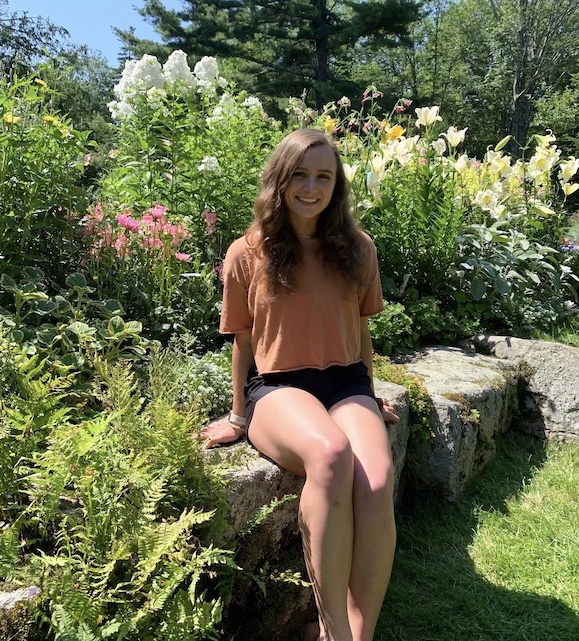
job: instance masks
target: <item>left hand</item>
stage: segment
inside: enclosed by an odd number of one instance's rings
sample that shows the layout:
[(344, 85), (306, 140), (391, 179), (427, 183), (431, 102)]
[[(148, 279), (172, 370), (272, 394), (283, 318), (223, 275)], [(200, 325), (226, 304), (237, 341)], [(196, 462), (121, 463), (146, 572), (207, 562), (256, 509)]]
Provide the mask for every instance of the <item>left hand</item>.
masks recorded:
[(387, 424), (390, 423), (397, 424), (400, 420), (399, 416), (396, 413), (396, 411), (393, 406), (390, 405), (387, 400), (383, 399), (379, 399), (383, 402), (381, 408), (379, 402), (379, 407), (383, 419)]

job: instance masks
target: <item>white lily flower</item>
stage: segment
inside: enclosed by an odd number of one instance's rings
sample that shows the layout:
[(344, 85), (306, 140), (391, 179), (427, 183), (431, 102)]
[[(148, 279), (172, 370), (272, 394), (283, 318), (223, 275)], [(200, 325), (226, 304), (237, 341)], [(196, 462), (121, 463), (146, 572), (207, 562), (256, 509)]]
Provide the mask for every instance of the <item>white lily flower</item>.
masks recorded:
[(366, 181), (368, 190), (374, 195), (374, 191), (380, 186), (380, 176), (376, 171), (371, 171), (367, 173)]
[(446, 144), (444, 140), (445, 139), (439, 138), (437, 140), (432, 142), (431, 145), (437, 154), (437, 155), (441, 156), (445, 153), (446, 149)]
[(579, 189), (579, 184), (575, 183), (571, 183), (567, 182), (562, 184), (562, 189), (565, 195), (565, 196), (569, 196), (574, 193)]
[(447, 138), (448, 144), (452, 147), (457, 147), (460, 143), (464, 141), (466, 132), (468, 128), (466, 128), (459, 130), (454, 126), (452, 126), (446, 131), (448, 132), (441, 134)]
[(503, 155), (501, 152), (497, 152), (489, 149), (486, 154), (485, 158), (488, 164), (500, 174), (504, 178), (508, 177), (512, 171), (511, 164), (511, 157)]
[(454, 164), (455, 169), (461, 174), (465, 172), (469, 165), (469, 159), (467, 154), (462, 154), (456, 161)]
[(559, 167), (560, 169), (559, 178), (564, 181), (569, 181), (575, 174), (579, 169), (579, 160), (572, 156), (565, 162), (561, 162)]
[(380, 174), (383, 172), (385, 164), (385, 158), (383, 154), (377, 153), (372, 156), (371, 162), (372, 170), (377, 173)]
[(347, 163), (343, 163), (343, 167), (346, 180), (350, 183), (352, 183), (358, 168), (359, 164), (357, 161), (353, 166)]
[(485, 211), (493, 212), (497, 208), (498, 202), (498, 194), (492, 190), (484, 190), (478, 191), (473, 202)]
[(423, 126), (427, 127), (433, 124), (437, 121), (441, 121), (442, 119), (438, 114), (440, 107), (438, 106), (434, 106), (432, 107), (416, 108), (415, 112), (417, 116), (416, 126)]

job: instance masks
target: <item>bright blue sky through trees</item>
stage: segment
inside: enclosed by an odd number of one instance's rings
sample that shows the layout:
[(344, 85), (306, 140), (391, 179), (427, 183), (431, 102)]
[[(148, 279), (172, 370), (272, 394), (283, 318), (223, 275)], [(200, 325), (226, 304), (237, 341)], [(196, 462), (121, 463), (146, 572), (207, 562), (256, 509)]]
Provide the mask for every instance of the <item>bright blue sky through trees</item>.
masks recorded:
[[(30, 17), (40, 16), (46, 18), (50, 18), (51, 22), (68, 30), (70, 44), (86, 45), (96, 51), (100, 51), (111, 66), (118, 66), (117, 56), (120, 49), (120, 43), (112, 31), (113, 26), (124, 30), (135, 26), (137, 37), (160, 41), (159, 37), (150, 25), (136, 11), (144, 5), (143, 0), (8, 0), (8, 11), (26, 11)], [(163, 0), (163, 4), (169, 8), (177, 9), (182, 6), (181, 0)]]

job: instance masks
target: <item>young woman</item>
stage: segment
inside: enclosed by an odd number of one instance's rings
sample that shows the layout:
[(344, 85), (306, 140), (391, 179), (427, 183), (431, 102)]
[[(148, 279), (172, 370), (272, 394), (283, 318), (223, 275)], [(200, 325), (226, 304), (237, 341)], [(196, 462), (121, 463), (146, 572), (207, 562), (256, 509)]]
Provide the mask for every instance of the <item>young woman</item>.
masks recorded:
[(393, 465), (385, 421), (399, 421), (392, 407), (374, 396), (372, 384), (372, 346), (366, 318), (382, 310), (382, 295), (375, 248), (368, 236), (358, 229), (351, 214), (348, 187), (336, 147), (323, 132), (304, 128), (288, 135), (276, 148), (262, 176), (261, 190), (254, 207), (254, 222), (246, 234), (230, 246), (223, 265), (224, 294), (220, 332), (235, 334), (233, 349), (233, 404), (229, 419), (202, 432), (208, 446), (235, 441), (244, 434), (256, 449), (286, 469), (306, 478), (299, 504), (299, 519), (306, 563), (318, 609), (319, 623), (309, 629), (308, 638), (324, 641), (371, 641), (390, 577), (396, 538), (393, 508)]

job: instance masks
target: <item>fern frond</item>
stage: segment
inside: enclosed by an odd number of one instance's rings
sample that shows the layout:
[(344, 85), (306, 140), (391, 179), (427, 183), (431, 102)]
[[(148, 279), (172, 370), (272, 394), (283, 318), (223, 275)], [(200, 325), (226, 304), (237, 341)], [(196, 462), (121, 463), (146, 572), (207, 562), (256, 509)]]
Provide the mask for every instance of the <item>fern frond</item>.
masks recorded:
[(211, 519), (214, 513), (213, 511), (209, 512), (196, 511), (195, 509), (189, 511), (185, 510), (177, 521), (170, 523), (164, 523), (160, 524), (154, 534), (154, 547), (146, 557), (142, 558), (137, 567), (137, 572), (135, 578), (136, 585), (144, 585), (163, 557), (168, 555), (173, 551), (176, 544), (189, 529), (195, 525), (202, 523)]

